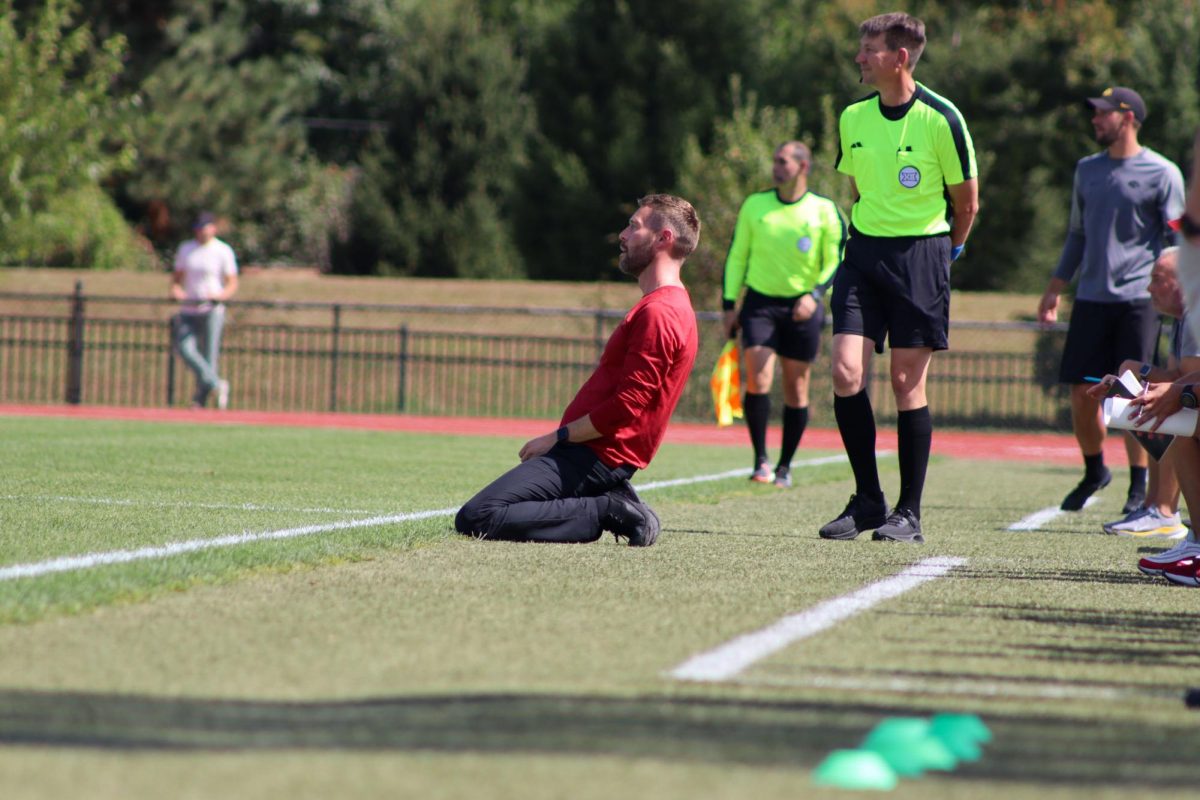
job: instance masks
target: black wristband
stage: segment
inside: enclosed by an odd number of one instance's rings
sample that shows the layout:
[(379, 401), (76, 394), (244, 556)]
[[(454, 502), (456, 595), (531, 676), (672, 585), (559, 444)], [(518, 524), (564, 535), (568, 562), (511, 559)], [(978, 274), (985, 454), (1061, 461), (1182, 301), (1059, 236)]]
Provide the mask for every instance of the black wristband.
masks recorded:
[(569, 442), (569, 432), (568, 427), (564, 425), (558, 428), (556, 432), (556, 441), (559, 443), (565, 443)]
[(1193, 237), (1200, 236), (1200, 222), (1194, 221), (1185, 213), (1180, 219), (1180, 230), (1183, 235), (1189, 237)]

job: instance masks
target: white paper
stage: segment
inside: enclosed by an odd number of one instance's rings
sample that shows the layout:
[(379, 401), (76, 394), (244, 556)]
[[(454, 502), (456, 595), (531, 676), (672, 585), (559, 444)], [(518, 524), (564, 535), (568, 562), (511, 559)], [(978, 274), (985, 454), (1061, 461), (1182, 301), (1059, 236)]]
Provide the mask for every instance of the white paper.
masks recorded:
[[(1134, 424), (1133, 419), (1140, 411), (1140, 406), (1130, 408), (1130, 400), (1118, 397), (1104, 399), (1103, 406), (1103, 417), (1105, 426), (1118, 429), (1149, 432), (1155, 420), (1150, 418), (1138, 426)], [(1164, 419), (1155, 433), (1182, 436), (1192, 436), (1196, 434), (1197, 421), (1200, 415), (1196, 409), (1184, 408)]]

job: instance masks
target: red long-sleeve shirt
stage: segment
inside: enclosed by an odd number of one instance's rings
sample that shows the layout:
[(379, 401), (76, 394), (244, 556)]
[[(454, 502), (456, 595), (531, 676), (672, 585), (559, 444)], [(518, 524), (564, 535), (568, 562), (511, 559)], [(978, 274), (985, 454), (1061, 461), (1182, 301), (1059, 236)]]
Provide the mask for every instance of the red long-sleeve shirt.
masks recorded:
[(564, 412), (561, 423), (566, 424), (587, 415), (601, 436), (586, 443), (607, 466), (614, 467), (627, 463), (641, 470), (648, 465), (661, 443), (670, 417), (679, 401), (696, 358), (698, 339), (695, 314), (687, 290), (678, 286), (663, 286), (645, 295), (628, 313), (610, 336), (597, 367)]

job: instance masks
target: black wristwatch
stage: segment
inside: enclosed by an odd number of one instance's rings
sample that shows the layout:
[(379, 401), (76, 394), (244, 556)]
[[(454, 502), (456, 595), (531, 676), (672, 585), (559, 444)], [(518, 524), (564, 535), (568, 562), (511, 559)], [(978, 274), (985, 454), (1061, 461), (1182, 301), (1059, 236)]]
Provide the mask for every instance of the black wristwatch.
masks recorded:
[(560, 426), (556, 432), (556, 439), (557, 443), (567, 443), (569, 440), (569, 431), (567, 426)]
[(1198, 399), (1194, 390), (1195, 384), (1183, 385), (1180, 396), (1180, 403), (1185, 408), (1192, 409), (1196, 409), (1198, 405)]
[(1149, 363), (1143, 363), (1139, 370), (1139, 376), (1143, 381), (1148, 378), (1153, 369), (1153, 365)]

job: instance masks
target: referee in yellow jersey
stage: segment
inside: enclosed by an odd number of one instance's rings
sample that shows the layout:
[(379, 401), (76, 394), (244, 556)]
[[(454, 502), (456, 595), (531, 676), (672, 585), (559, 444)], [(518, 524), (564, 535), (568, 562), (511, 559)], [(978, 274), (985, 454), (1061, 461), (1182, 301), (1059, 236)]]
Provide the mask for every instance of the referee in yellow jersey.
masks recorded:
[[(790, 465), (808, 422), (810, 364), (818, 353), (824, 318), (823, 296), (841, 259), (847, 228), (834, 202), (808, 190), (807, 181), (812, 156), (806, 144), (796, 141), (781, 144), (774, 153), (772, 173), (775, 188), (749, 195), (739, 212), (724, 271), (722, 300), (726, 333), (732, 337), (741, 326), (746, 384), (743, 409), (755, 457), (751, 480), (787, 488), (791, 486)], [(782, 365), (784, 402), (781, 451), (773, 472), (768, 465), (766, 440), (776, 353)], [(740, 314), (734, 309), (744, 287), (745, 293)]]
[[(835, 416), (857, 485), (843, 513), (819, 529), (822, 539), (851, 539), (872, 528), (874, 540), (921, 543), (921, 502), (932, 438), (932, 423), (926, 399), (926, 378), (932, 352), (948, 348), (950, 263), (961, 255), (978, 208), (977, 168), (972, 142), (962, 116), (954, 105), (913, 79), (913, 70), (926, 44), (924, 22), (898, 11), (873, 17), (860, 24), (860, 46), (856, 59), (863, 81), (878, 91), (848, 106), (840, 116), (838, 170), (850, 176), (855, 199), (845, 259), (834, 280), (831, 303), (834, 322), (833, 371)], [(901, 484), (898, 501), (890, 512), (879, 482), (875, 453), (876, 425), (866, 385), (873, 351), (882, 353), (885, 335), (891, 348), (890, 377), (898, 411), (898, 452)]]

